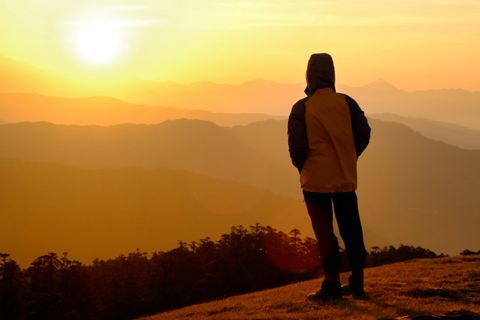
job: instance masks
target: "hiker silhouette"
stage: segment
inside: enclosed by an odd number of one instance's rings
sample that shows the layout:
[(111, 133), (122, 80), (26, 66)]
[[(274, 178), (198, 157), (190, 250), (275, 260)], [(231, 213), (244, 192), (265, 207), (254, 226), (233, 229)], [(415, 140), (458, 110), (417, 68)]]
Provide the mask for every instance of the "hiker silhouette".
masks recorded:
[(364, 113), (354, 99), (344, 94), (337, 93), (335, 87), (335, 71), (332, 57), (326, 53), (312, 54), (309, 60), (306, 73), (307, 86), (305, 92), (307, 96), (293, 105), (288, 122), (288, 135), (289, 151), (292, 162), (300, 174), (300, 182), (309, 216), (316, 236), (324, 274), (324, 279), (319, 291), (311, 295), (311, 299), (321, 299), (342, 298), (342, 291), (339, 274), (340, 268), (340, 258), (338, 242), (333, 230), (333, 211), (336, 218), (340, 234), (344, 242), (352, 273), (349, 279), (348, 287), (356, 298), (365, 297), (363, 272), (366, 254), (356, 195), (357, 181), (357, 160), (369, 143), (370, 135), (370, 128)]

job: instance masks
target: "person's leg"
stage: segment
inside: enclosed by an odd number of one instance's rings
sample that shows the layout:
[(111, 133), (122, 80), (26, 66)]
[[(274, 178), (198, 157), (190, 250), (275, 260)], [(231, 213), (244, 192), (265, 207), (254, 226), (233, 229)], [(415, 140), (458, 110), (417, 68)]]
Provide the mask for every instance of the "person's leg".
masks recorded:
[(338, 296), (339, 291), (341, 297), (339, 273), (340, 265), (340, 260), (338, 242), (335, 236), (333, 226), (333, 216), (331, 196), (330, 194), (311, 192), (304, 191), (304, 197), (308, 213), (311, 220), (313, 229), (317, 239), (318, 247), (324, 273), (324, 281), (321, 288)]
[(359, 213), (356, 192), (348, 192), (346, 193), (337, 193), (332, 196), (334, 205), (335, 214), (341, 237), (345, 243), (345, 247), (350, 265), (352, 270), (352, 276), (349, 282), (354, 295), (360, 295), (364, 293), (364, 281), (363, 272), (366, 255), (366, 251), (364, 243), (363, 234)]

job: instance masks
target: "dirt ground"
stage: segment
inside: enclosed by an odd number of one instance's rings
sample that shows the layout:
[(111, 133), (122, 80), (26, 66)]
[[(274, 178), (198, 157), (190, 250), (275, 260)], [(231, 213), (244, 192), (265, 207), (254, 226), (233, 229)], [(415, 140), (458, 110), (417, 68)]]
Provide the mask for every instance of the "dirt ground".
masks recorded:
[[(321, 279), (311, 280), (273, 289), (265, 290), (201, 304), (194, 305), (144, 318), (141, 320), (186, 319), (200, 320), (206, 319), (210, 320), (249, 319), (263, 320), (284, 319), (413, 319), (420, 316), (433, 315), (439, 316), (464, 314), (466, 319), (480, 319), (480, 255), (428, 259), (420, 259), (367, 269), (365, 273), (365, 287), (370, 296), (370, 300), (355, 300), (348, 296), (337, 302), (319, 303), (306, 300), (307, 294), (320, 288)], [(349, 274), (343, 274), (341, 279), (345, 282)]]

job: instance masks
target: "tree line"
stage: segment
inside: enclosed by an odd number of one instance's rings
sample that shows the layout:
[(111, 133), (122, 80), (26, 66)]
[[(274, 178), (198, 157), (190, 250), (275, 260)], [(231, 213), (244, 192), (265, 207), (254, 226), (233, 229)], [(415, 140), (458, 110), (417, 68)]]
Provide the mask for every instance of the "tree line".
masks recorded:
[[(302, 238), (299, 230), (294, 229), (288, 234), (271, 227), (257, 224), (249, 227), (233, 226), (228, 234), (223, 234), (217, 242), (207, 238), (188, 243), (180, 241), (175, 249), (148, 254), (139, 250), (113, 259), (103, 260), (96, 259), (89, 266), (70, 258), (67, 254), (50, 253), (36, 258), (27, 269), (23, 269), (7, 254), (0, 253), (0, 319), (93, 319), (129, 319), (181, 307), (187, 305), (267, 288), (280, 286), (321, 276), (321, 271), (316, 240), (309, 237)], [(400, 245), (397, 249), (393, 246), (381, 248), (373, 247), (367, 258), (367, 266), (373, 266), (416, 258), (431, 258), (439, 255), (424, 248)], [(346, 256), (342, 251), (342, 257), (346, 262)]]

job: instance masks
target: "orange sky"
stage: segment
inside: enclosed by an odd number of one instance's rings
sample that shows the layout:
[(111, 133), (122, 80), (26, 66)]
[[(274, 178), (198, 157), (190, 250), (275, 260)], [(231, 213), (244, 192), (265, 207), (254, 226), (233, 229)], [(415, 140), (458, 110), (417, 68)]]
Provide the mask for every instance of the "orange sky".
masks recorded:
[[(416, 1), (370, 0), (362, 1), (346, 0), (300, 1), (282, 0), (189, 0), (165, 1), (147, 0), (131, 1), (7, 0), (0, 2), (0, 54), (60, 73), (72, 78), (89, 81), (93, 78), (109, 81), (138, 78), (187, 83), (202, 80), (231, 83), (238, 83), (257, 78), (292, 83), (303, 82), (306, 62), (311, 52), (330, 52), (336, 61), (338, 82), (351, 85), (362, 85), (382, 77), (401, 88), (412, 90), (453, 87), (480, 91), (480, 2), (475, 0), (432, 0)], [(88, 39), (103, 34), (110, 40), (100, 38), (90, 43)], [(99, 24), (107, 29), (97, 30)]]

